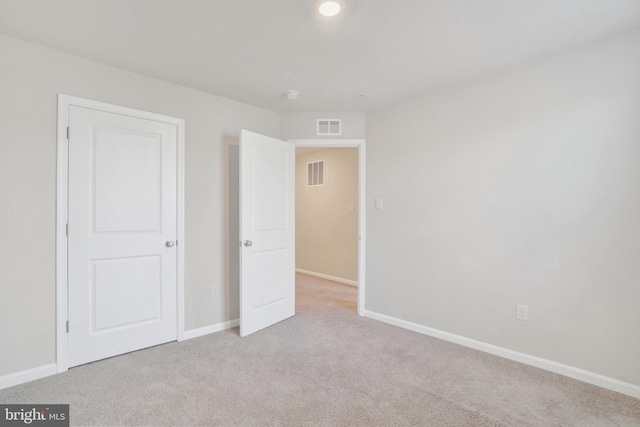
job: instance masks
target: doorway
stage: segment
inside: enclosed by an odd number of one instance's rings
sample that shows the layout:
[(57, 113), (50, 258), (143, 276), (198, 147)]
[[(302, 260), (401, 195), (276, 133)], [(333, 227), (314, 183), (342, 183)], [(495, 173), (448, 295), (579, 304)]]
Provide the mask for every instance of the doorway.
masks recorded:
[[(296, 145), (296, 202), (297, 206), (296, 221), (297, 272), (358, 287), (357, 314), (364, 316), (365, 274), (365, 140), (288, 140)], [(300, 197), (311, 202), (305, 204), (304, 212), (300, 211), (299, 201)], [(325, 235), (333, 244), (323, 245), (321, 240)], [(314, 218), (325, 222), (314, 227)], [(304, 248), (301, 252), (299, 246), (304, 238)], [(329, 189), (339, 194), (328, 194)], [(300, 216), (311, 217), (301, 221)], [(335, 182), (336, 178), (345, 182)], [(327, 250), (337, 251), (329, 254)], [(350, 167), (353, 171), (344, 171)], [(351, 192), (348, 187), (354, 186)], [(313, 247), (316, 239), (317, 246)]]
[[(365, 140), (287, 140), (292, 149), (290, 167), (281, 163), (286, 156), (274, 155), (281, 149), (269, 148), (270, 154), (265, 156), (251, 156), (252, 144), (243, 144), (243, 136), (250, 137), (247, 141), (258, 138), (257, 143), (270, 141), (275, 144), (279, 140), (242, 129), (239, 145), (230, 144), (229, 149), (229, 254), (229, 282), (231, 286), (238, 284), (239, 325), (247, 322), (246, 315), (247, 311), (261, 310), (286, 301), (292, 301), (292, 315), (295, 310), (295, 299), (282, 297), (290, 291), (295, 294), (295, 280), (280, 280), (273, 286), (268, 285), (275, 280), (271, 275), (260, 276), (260, 284), (250, 282), (246, 284), (244, 278), (251, 277), (251, 272), (243, 274), (243, 269), (252, 265), (248, 258), (259, 251), (259, 242), (252, 236), (254, 225), (250, 221), (244, 226), (245, 221), (244, 216), (251, 215), (251, 206), (258, 206), (250, 201), (242, 201), (245, 197), (254, 198), (259, 197), (261, 206), (269, 208), (265, 212), (279, 212), (289, 208), (283, 197), (267, 197), (263, 191), (256, 192), (255, 181), (250, 175), (256, 166), (261, 171), (260, 185), (271, 185), (288, 182), (282, 175), (283, 171), (295, 168), (294, 147), (356, 148), (358, 155), (358, 191), (357, 198), (358, 234), (357, 238), (358, 254), (357, 267), (358, 271), (357, 312), (359, 316), (365, 316), (365, 250), (366, 246), (365, 229)], [(272, 176), (268, 171), (272, 169), (266, 165), (259, 166), (254, 160), (261, 158), (265, 160), (272, 159), (271, 163), (280, 165)], [(295, 248), (295, 235), (291, 244), (281, 242), (278, 250), (282, 252)], [(283, 271), (293, 279), (295, 278), (295, 265), (292, 261)], [(278, 227), (268, 226), (261, 227), (264, 231), (284, 229), (290, 227), (281, 222)], [(262, 287), (260, 292), (256, 291), (247, 295), (242, 290), (247, 286)], [(274, 321), (263, 323), (262, 328), (284, 319), (279, 315)], [(284, 285), (285, 293), (281, 292), (278, 299), (277, 286)], [(286, 173), (287, 177), (294, 183), (294, 174)], [(251, 302), (247, 297), (257, 297), (261, 300)], [(286, 218), (288, 215), (276, 215), (272, 218)], [(262, 290), (270, 295), (263, 298)], [(238, 218), (238, 222), (231, 222), (232, 218)], [(282, 160), (275, 161), (276, 157)], [(233, 275), (238, 271), (238, 276)]]

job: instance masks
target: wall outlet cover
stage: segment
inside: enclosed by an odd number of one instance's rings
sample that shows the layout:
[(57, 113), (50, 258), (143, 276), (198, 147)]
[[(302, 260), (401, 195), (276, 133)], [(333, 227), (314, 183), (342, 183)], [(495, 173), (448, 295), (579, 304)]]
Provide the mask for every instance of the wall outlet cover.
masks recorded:
[(521, 304), (517, 304), (516, 313), (516, 319), (519, 320), (524, 321), (528, 321), (528, 306), (526, 305)]

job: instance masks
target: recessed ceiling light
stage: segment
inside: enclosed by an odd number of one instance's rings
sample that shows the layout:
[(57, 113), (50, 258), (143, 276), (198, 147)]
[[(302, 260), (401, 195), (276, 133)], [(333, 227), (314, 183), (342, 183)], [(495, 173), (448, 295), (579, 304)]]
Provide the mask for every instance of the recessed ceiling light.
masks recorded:
[(317, 0), (315, 4), (317, 11), (322, 15), (327, 17), (331, 17), (339, 14), (343, 6), (343, 2), (340, 0)]

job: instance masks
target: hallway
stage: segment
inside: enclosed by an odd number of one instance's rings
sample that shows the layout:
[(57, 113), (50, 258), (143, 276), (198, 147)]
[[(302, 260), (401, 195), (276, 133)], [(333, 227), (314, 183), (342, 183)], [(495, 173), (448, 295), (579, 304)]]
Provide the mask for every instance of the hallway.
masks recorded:
[(357, 299), (358, 288), (353, 286), (343, 284), (320, 278), (299, 273), (296, 273), (296, 315), (302, 313), (313, 313), (319, 311), (329, 311), (350, 312), (354, 314), (357, 312)]

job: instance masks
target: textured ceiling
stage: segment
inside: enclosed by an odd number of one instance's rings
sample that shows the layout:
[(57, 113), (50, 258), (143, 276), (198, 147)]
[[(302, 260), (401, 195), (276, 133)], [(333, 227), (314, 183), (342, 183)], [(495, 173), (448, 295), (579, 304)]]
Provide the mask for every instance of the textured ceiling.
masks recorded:
[[(635, 28), (640, 26), (640, 0), (346, 0), (345, 13), (337, 19), (321, 18), (313, 14), (311, 0), (0, 0), (0, 33), (67, 52), (113, 66), (277, 111), (367, 111), (440, 87), (496, 71)], [(286, 89), (298, 89), (301, 96), (295, 101), (288, 101), (283, 94)]]

